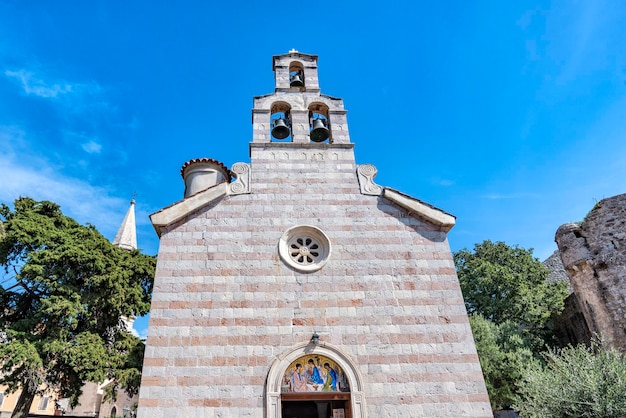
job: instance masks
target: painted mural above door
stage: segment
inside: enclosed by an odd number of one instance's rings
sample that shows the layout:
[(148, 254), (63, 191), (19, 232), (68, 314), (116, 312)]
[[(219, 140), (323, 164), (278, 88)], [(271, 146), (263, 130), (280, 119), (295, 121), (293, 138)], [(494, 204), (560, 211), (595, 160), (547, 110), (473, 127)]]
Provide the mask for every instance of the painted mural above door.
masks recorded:
[(349, 392), (350, 390), (345, 374), (339, 365), (329, 358), (325, 356), (312, 354), (303, 356), (292, 362), (286, 370), (283, 378), (282, 393), (295, 392)]

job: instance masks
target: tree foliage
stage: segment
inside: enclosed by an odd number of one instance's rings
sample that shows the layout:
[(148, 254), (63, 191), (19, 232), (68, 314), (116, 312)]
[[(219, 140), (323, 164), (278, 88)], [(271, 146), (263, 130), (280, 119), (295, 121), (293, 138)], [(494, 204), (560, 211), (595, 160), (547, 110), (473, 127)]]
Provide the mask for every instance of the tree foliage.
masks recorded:
[(492, 406), (495, 409), (512, 405), (515, 399), (516, 391), (516, 384), (521, 378), (523, 369), (530, 363), (536, 362), (535, 356), (530, 347), (529, 342), (525, 339), (525, 335), (519, 331), (517, 325), (509, 321), (501, 324), (496, 324), (475, 313), (469, 318), (482, 370)]
[(148, 313), (156, 260), (137, 251), (127, 251), (114, 246), (91, 225), (84, 226), (62, 214), (59, 205), (46, 201), (39, 202), (29, 198), (19, 198), (14, 203), (14, 210), (4, 204), (0, 206), (0, 217), (3, 233), (0, 237), (0, 263), (4, 268), (4, 276), (0, 284), (0, 325), (5, 331), (4, 342), (0, 344), (1, 377), (0, 382), (8, 385), (11, 390), (22, 389), (15, 417), (27, 410), (36, 392), (44, 387), (59, 391), (61, 396), (70, 398), (70, 404), (76, 405), (81, 387), (86, 381), (101, 382), (108, 378), (113, 378), (132, 395), (138, 391), (143, 344), (125, 328), (122, 318), (143, 315)]
[(502, 242), (485, 241), (475, 245), (473, 253), (465, 249), (454, 254), (454, 260), (461, 286), (466, 307), (471, 316), (470, 321), (490, 398), (494, 407), (502, 407), (511, 403), (517, 392), (516, 383), (525, 364), (539, 360), (541, 354), (551, 343), (552, 332), (549, 326), (549, 319), (562, 311), (568, 291), (566, 282), (546, 282), (549, 271), (541, 262), (532, 255), (532, 250), (509, 246)]
[(473, 253), (465, 249), (454, 254), (454, 260), (468, 312), (480, 314), (487, 319), (497, 324), (509, 321), (537, 332), (545, 326), (550, 316), (563, 310), (564, 300), (567, 295), (567, 284), (562, 281), (546, 282), (549, 271), (539, 260), (532, 255), (532, 249), (527, 250), (516, 246), (511, 247), (502, 242), (487, 241), (475, 245)]
[(596, 339), (589, 348), (585, 345), (571, 346), (558, 351), (550, 350), (544, 354), (546, 362), (543, 364), (535, 363), (526, 368), (519, 386), (519, 397), (515, 405), (525, 418), (584, 418), (607, 417), (626, 417), (626, 357), (617, 351), (605, 348)]

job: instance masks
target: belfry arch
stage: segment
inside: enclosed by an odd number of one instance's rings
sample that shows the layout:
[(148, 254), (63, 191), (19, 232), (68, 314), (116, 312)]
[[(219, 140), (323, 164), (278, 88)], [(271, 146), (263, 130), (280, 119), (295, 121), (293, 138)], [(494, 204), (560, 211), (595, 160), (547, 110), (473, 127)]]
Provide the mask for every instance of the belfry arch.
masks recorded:
[(351, 418), (367, 418), (364, 395), (363, 379), (355, 363), (348, 354), (336, 347), (326, 342), (315, 344), (308, 342), (303, 342), (288, 349), (276, 358), (270, 367), (266, 383), (266, 418), (288, 418), (282, 416), (283, 383), (285, 374), (289, 366), (298, 359), (310, 356), (320, 356), (333, 360), (342, 370), (351, 392), (341, 393), (349, 395), (349, 409)]
[(292, 61), (289, 66), (289, 83), (290, 87), (296, 87), (304, 89), (305, 83), (304, 67), (302, 63), (298, 61)]
[(289, 103), (282, 101), (278, 101), (273, 103), (272, 104), (270, 110), (270, 132), (272, 140), (288, 140), (290, 143), (292, 139), (292, 130), (290, 113), (291, 107)]

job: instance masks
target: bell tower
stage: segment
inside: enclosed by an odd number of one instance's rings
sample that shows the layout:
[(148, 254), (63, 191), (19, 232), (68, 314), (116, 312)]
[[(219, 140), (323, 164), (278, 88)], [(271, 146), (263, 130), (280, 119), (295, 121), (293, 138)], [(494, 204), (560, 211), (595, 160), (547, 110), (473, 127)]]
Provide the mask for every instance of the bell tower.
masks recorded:
[(345, 110), (341, 99), (321, 94), (318, 79), (317, 55), (305, 54), (292, 50), (288, 54), (273, 56), (273, 68), (275, 76), (275, 93), (255, 97), (253, 109), (253, 143), (269, 143), (273, 142), (303, 144), (311, 142), (333, 144), (346, 144), (350, 143)]

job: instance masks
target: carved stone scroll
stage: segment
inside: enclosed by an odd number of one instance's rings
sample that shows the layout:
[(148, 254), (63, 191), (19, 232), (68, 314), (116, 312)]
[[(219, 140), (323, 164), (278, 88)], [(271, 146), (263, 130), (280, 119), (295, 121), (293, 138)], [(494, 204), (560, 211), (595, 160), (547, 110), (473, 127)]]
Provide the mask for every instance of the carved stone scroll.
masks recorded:
[(377, 173), (377, 170), (375, 166), (370, 164), (363, 164), (357, 166), (357, 174), (361, 193), (367, 195), (381, 195), (383, 191), (382, 187), (374, 183), (373, 179)]
[(233, 195), (238, 194), (245, 194), (250, 193), (250, 167), (247, 163), (238, 162), (233, 165), (231, 169), (231, 173), (235, 176), (235, 181), (230, 184), (229, 190), (229, 194)]

